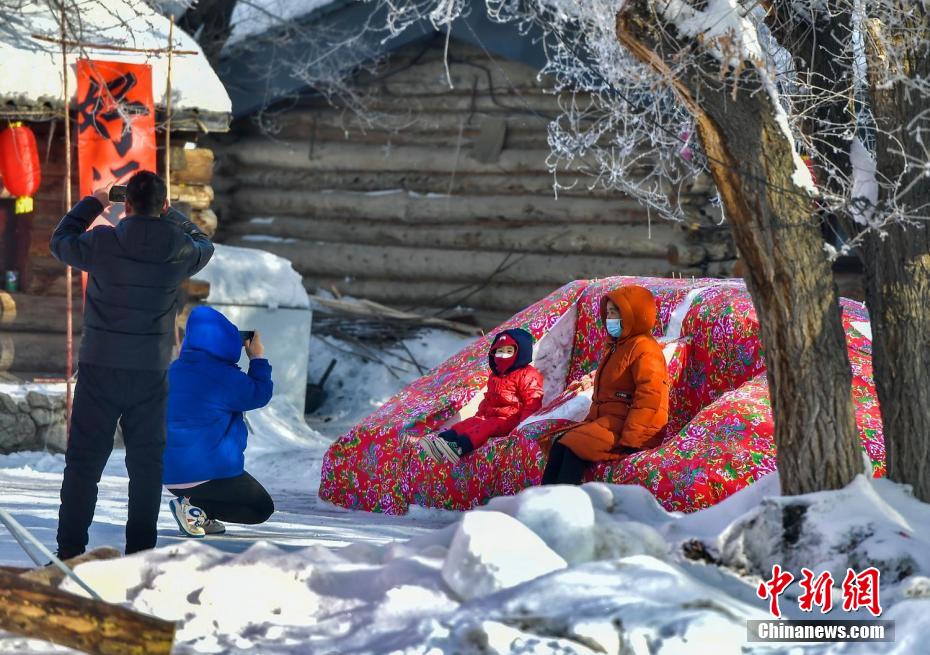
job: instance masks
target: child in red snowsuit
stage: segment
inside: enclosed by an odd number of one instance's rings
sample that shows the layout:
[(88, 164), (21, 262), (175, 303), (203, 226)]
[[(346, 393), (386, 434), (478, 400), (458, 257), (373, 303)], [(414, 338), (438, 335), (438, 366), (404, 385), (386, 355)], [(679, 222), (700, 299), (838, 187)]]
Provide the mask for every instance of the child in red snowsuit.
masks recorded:
[(533, 353), (533, 336), (522, 328), (502, 331), (493, 341), (489, 353), (490, 376), (487, 390), (475, 416), (464, 420), (435, 435), (420, 440), (421, 447), (427, 455), (439, 462), (446, 461), (454, 464), (463, 456), (482, 446), (492, 437), (506, 436), (526, 418), (540, 409), (543, 395), (543, 375), (531, 365)]

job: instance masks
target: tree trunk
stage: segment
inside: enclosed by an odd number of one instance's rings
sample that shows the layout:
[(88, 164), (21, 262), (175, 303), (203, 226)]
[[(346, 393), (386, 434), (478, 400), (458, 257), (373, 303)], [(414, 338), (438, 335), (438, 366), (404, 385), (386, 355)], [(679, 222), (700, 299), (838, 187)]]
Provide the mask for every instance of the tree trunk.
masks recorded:
[(719, 70), (721, 64), (706, 54), (699, 67), (681, 68), (681, 50), (695, 44), (672, 37), (676, 29), (654, 13), (647, 0), (632, 0), (617, 17), (617, 38), (631, 53), (671, 83), (696, 120), (698, 132), (738, 248), (761, 327), (774, 420), (777, 457), (782, 492), (791, 495), (846, 486), (861, 468), (851, 394), (851, 372), (832, 271), (823, 249), (821, 233), (812, 215), (812, 204), (793, 180), (796, 166), (792, 144), (776, 121), (775, 106), (751, 65), (739, 77), (717, 87), (708, 84), (706, 72)]
[(0, 572), (0, 629), (25, 637), (47, 641), (95, 655), (170, 655), (175, 631), (174, 623), (138, 613), (120, 606), (85, 598), (6, 572)]
[[(873, 233), (866, 234), (863, 255), (866, 272), (866, 295), (873, 332), (873, 363), (884, 431), (888, 478), (912, 485), (916, 496), (930, 503), (930, 333), (930, 227), (925, 220), (911, 225), (896, 224), (887, 229), (885, 237)], [(930, 205), (930, 186), (924, 178), (925, 169), (906, 163), (926, 161), (926, 144), (919, 141), (919, 129), (926, 135), (926, 98), (909, 86), (910, 78), (930, 79), (930, 13), (915, 6), (913, 17), (902, 18), (916, 47), (904, 53), (903, 71), (889, 70), (889, 61), (874, 38), (866, 38), (872, 107), (877, 129), (876, 160), (878, 179), (896, 180), (903, 172), (902, 188), (907, 189), (897, 200), (899, 204), (925, 216)], [(889, 189), (881, 187), (878, 212), (890, 208)], [(873, 24), (872, 29), (883, 30), (881, 26)]]

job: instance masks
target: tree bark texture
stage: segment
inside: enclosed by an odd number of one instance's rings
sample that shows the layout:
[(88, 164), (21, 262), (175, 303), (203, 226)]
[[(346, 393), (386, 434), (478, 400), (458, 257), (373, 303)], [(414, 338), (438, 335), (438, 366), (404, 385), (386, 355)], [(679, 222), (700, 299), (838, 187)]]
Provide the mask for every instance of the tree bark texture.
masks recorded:
[(174, 623), (138, 613), (120, 606), (82, 597), (6, 572), (0, 572), (0, 629), (26, 637), (54, 643), (94, 655), (170, 655), (175, 631)]
[(708, 82), (707, 73), (721, 68), (719, 62), (707, 55), (688, 67), (682, 67), (679, 53), (696, 44), (676, 42), (675, 27), (654, 13), (647, 0), (632, 0), (617, 17), (617, 38), (632, 54), (668, 80), (691, 111), (741, 257), (746, 266), (746, 279), (760, 323), (774, 420), (778, 467), (783, 494), (791, 495), (844, 487), (861, 468), (851, 393), (851, 373), (832, 271), (824, 252), (820, 231), (813, 217), (813, 204), (791, 180), (795, 169), (791, 143), (777, 123), (773, 103), (751, 65), (734, 80), (730, 75), (719, 87)]
[[(883, 28), (873, 22), (866, 42), (872, 107), (877, 129), (876, 162), (879, 179), (895, 179), (904, 170), (903, 187), (905, 191), (897, 202), (924, 216), (915, 224), (896, 224), (887, 229), (884, 237), (873, 232), (866, 235), (863, 254), (866, 271), (866, 294), (873, 334), (873, 361), (877, 391), (881, 408), (889, 478), (912, 485), (916, 496), (930, 503), (930, 186), (922, 169), (907, 161), (925, 162), (927, 145), (918, 141), (917, 130), (922, 128), (925, 139), (928, 132), (925, 97), (909, 88), (908, 78), (930, 79), (930, 14), (915, 3), (912, 16), (901, 18), (915, 45), (903, 53), (902, 70), (890, 70), (892, 63), (881, 50)], [(887, 188), (881, 187), (877, 211), (885, 211), (890, 205)]]

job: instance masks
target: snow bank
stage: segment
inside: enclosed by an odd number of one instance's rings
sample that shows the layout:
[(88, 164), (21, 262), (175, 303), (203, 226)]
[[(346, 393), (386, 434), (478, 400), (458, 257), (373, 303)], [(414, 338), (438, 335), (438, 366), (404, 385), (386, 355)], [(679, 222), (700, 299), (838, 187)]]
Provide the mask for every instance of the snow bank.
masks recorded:
[[(61, 54), (59, 44), (31, 38), (32, 33), (59, 39), (59, 16), (44, 2), (3, 3), (0, 14), (0, 99), (28, 105), (45, 104), (56, 106), (61, 104)], [(69, 22), (81, 29), (80, 40), (85, 43), (122, 46), (143, 49), (167, 48), (169, 20), (152, 9), (145, 3), (120, 0), (69, 2)], [(231, 102), (225, 89), (195, 40), (179, 28), (173, 31), (177, 50), (196, 51), (197, 55), (177, 55), (172, 60), (172, 106), (175, 111), (194, 110), (227, 114), (231, 113)], [(163, 108), (166, 104), (168, 60), (166, 55), (159, 56), (99, 49), (88, 47), (69, 53), (68, 86), (73, 94), (77, 88), (73, 64), (80, 57), (112, 61), (147, 63), (152, 66), (152, 82), (154, 103)]]
[(194, 279), (210, 282), (209, 304), (238, 305), (253, 305), (272, 308), (310, 308), (309, 297), (303, 285), (301, 275), (294, 270), (290, 261), (266, 251), (215, 244), (215, 252), (210, 262)]
[[(909, 654), (923, 652), (924, 632), (930, 625), (930, 547), (930, 506), (915, 501), (903, 485), (860, 477), (845, 489), (789, 498), (777, 497), (777, 479), (773, 474), (708, 509), (688, 514), (666, 513), (642, 487), (592, 483), (579, 488), (533, 488), (461, 516), (455, 524), (391, 545), (354, 544), (337, 550), (317, 546), (291, 551), (260, 542), (240, 554), (221, 552), (204, 543), (191, 541), (114, 561), (81, 565), (77, 572), (109, 600), (180, 622), (176, 652), (253, 652), (296, 655), (311, 652), (426, 654), (550, 653), (562, 655), (719, 653)], [(800, 644), (746, 644), (746, 620), (768, 618), (768, 605), (755, 594), (760, 577), (774, 560), (787, 569), (878, 565), (882, 570), (882, 618), (896, 620), (895, 643)], [(787, 618), (828, 618), (800, 612), (790, 593), (782, 597), (781, 608)], [(707, 548), (703, 561), (694, 561), (684, 546), (699, 539)], [(23, 641), (0, 638), (0, 653), (26, 649)], [(570, 541), (592, 541), (595, 548), (580, 555)], [(833, 610), (830, 619), (870, 618)], [(345, 512), (347, 533), (354, 514)], [(67, 590), (82, 593), (69, 581)]]

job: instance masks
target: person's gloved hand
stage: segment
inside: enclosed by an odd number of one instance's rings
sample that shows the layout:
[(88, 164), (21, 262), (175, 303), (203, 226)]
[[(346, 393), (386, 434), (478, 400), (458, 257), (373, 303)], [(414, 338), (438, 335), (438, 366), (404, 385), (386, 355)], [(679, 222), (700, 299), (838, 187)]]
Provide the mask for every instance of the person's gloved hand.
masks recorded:
[(256, 330), (253, 336), (245, 345), (246, 352), (249, 359), (264, 358), (264, 347), (261, 341), (259, 332)]

